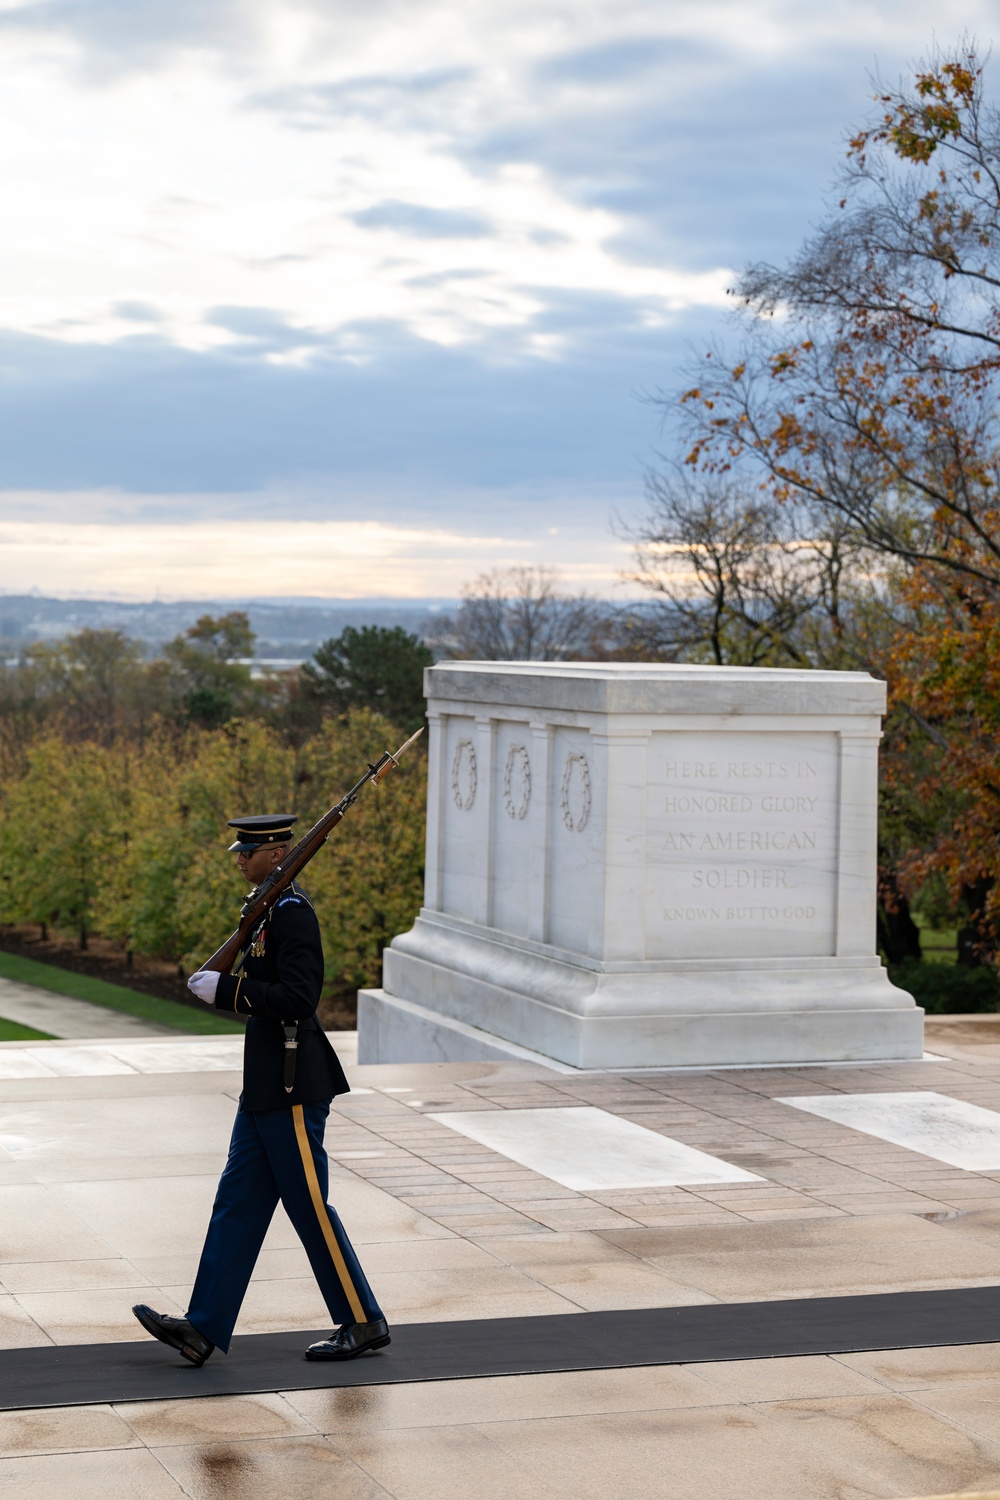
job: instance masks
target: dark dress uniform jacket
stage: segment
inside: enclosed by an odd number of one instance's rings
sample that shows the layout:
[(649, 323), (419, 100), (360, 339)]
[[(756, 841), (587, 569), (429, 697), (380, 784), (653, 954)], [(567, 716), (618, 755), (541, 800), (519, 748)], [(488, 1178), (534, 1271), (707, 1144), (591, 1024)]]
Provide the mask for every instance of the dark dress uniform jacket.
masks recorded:
[[(316, 1016), (325, 968), (319, 926), (314, 909), (302, 890), (293, 883), (253, 932), (241, 975), (221, 974), (214, 1004), (218, 1010), (247, 1016), (244, 1056), (244, 1086), (239, 1108), (244, 1111), (260, 1111), (329, 1100), (350, 1090), (340, 1063)], [(298, 1021), (295, 1082), (292, 1093), (286, 1093), (283, 1081), (285, 1037), (281, 1022)]]

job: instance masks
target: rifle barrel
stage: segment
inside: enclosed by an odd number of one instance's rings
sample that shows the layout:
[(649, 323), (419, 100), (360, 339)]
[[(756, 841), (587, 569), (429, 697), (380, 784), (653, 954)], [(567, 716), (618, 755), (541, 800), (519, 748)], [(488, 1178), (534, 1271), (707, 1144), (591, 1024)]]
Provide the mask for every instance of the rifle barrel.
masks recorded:
[(200, 966), (202, 970), (224, 973), (231, 970), (252, 931), (281, 894), (322, 846), (356, 800), (362, 789), (370, 781), (375, 786), (398, 764), (399, 758), (423, 733), (423, 725), (393, 754), (387, 751), (375, 762), (369, 765), (367, 771), (342, 799), (325, 813), (261, 883), (247, 894), (244, 900), (240, 924), (223, 945)]

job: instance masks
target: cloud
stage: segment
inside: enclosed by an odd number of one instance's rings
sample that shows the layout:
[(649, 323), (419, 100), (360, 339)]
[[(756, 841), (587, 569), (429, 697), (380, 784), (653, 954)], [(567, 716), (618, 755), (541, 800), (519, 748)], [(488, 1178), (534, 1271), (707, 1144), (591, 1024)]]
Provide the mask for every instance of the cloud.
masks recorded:
[[(639, 487), (656, 429), (635, 391), (658, 382), (695, 327), (680, 317), (672, 330), (636, 327), (629, 300), (563, 296), (542, 330), (558, 339), (568, 327), (581, 344), (581, 356), (571, 361), (525, 359), (518, 341), (499, 330), (490, 344), (473, 349), (429, 344), (399, 324), (372, 322), (348, 328), (343, 347), (301, 366), (248, 359), (229, 347), (212, 353), (191, 353), (153, 336), (97, 347), (29, 337), (0, 337), (0, 421), (5, 437), (0, 483), (6, 490), (119, 489), (136, 494), (166, 490), (200, 497), (285, 488), (299, 506), (314, 492), (316, 513), (341, 514), (358, 493), (373, 497), (379, 515), (399, 519), (411, 508), (453, 517), (470, 505), (487, 513), (504, 493), (544, 495), (555, 521), (583, 506), (603, 525), (612, 493), (617, 504)], [(296, 336), (258, 316), (243, 331), (275, 341)]]
[(375, 121), (381, 126), (388, 124), (427, 127), (439, 119), (449, 104), (458, 104), (460, 92), (475, 87), (480, 72), (471, 66), (421, 70), (396, 75), (380, 74), (363, 75), (335, 82), (299, 84), (251, 93), (243, 99), (243, 107), (262, 110), (278, 116), (283, 123), (304, 130), (328, 130), (331, 125), (358, 118)]
[[(929, 0), (833, 0), (821, 8), (787, 0), (599, 0), (584, 9), (572, 0), (467, 0), (369, 0), (41, 0), (0, 9), (0, 167), (5, 185), (5, 231), (0, 243), (0, 518), (56, 520), (58, 493), (71, 495), (70, 514), (127, 526), (281, 513), (292, 521), (373, 522), (474, 535), (580, 523), (599, 566), (609, 510), (640, 502), (642, 473), (662, 436), (639, 392), (673, 384), (689, 349), (711, 341), (726, 314), (725, 286), (743, 262), (788, 255), (822, 213), (846, 128), (871, 106), (866, 72), (877, 54), (890, 75), (928, 45), (939, 14)], [(989, 39), (996, 15), (985, 0), (956, 0), (948, 19)]]
[(306, 351), (328, 346), (329, 342), (313, 330), (297, 327), (280, 314), (266, 307), (226, 306), (207, 309), (204, 315), (206, 323), (234, 335), (239, 342), (229, 353), (257, 356), (263, 351), (271, 353), (287, 353), (291, 351)]
[(511, 160), (533, 161), (578, 206), (605, 211), (615, 223), (607, 243), (624, 265), (740, 265), (752, 258), (788, 254), (824, 209), (829, 185), (843, 161), (845, 131), (872, 106), (867, 70), (871, 60), (842, 39), (791, 67), (786, 56), (734, 56), (730, 45), (681, 40), (657, 45), (648, 37), (639, 44), (552, 54), (540, 62), (527, 96), (544, 95), (549, 107), (494, 121), (457, 145), (472, 170), (488, 172)]
[(133, 301), (125, 299), (114, 303), (112, 309), (114, 316), (127, 321), (146, 324), (159, 322), (162, 318), (159, 310), (151, 304), (139, 301)]
[(389, 229), (421, 238), (441, 239), (452, 238), (481, 238), (490, 234), (492, 225), (484, 215), (396, 200), (385, 200), (352, 215), (354, 222), (364, 228)]
[(567, 584), (608, 595), (619, 589), (619, 575), (628, 563), (628, 548), (622, 543), (609, 543), (595, 562), (592, 537), (578, 529), (534, 528), (531, 533), (450, 531), (440, 527), (392, 526), (370, 520), (318, 521), (255, 519), (244, 523), (236, 549), (232, 526), (216, 521), (121, 524), (0, 521), (0, 593), (26, 593), (40, 586), (61, 596), (130, 599), (236, 599), (298, 596), (336, 599), (453, 597), (484, 565), (557, 564)]
[(537, 69), (538, 82), (549, 85), (570, 83), (584, 86), (592, 94), (594, 88), (609, 85), (617, 87), (626, 82), (633, 87), (638, 74), (661, 73), (664, 68), (675, 68), (679, 61), (688, 62), (694, 52), (703, 58), (709, 53), (705, 43), (687, 43), (682, 39), (646, 34), (582, 48), (571, 48), (542, 59)]
[[(820, 13), (779, 0), (706, 0), (697, 7), (628, 0), (602, 0), (582, 14), (566, 0), (512, 0), (502, 9), (471, 0), (459, 20), (443, 0), (372, 4), (362, 14), (340, 0), (189, 0), (165, 7), (150, 0), (45, 0), (0, 11), (8, 45), (0, 71), (0, 157), (10, 210), (0, 254), (0, 327), (66, 340), (110, 342), (135, 337), (135, 306), (149, 308), (164, 339), (203, 352), (238, 343), (245, 359), (307, 358), (360, 319), (389, 319), (433, 343), (490, 342), (498, 326), (520, 330), (525, 356), (551, 358), (554, 349), (540, 336), (548, 305), (565, 288), (581, 295), (630, 297), (654, 321), (666, 309), (718, 307), (729, 270), (743, 260), (792, 248), (806, 204), (817, 215), (848, 116), (867, 102), (864, 74), (874, 40), (908, 45), (927, 3), (891, 0), (875, 15), (854, 0), (836, 0)], [(276, 336), (254, 338), (214, 315), (219, 306), (271, 309)], [(459, 290), (472, 241), (481, 275)], [(282, 341), (277, 323), (312, 336)]]

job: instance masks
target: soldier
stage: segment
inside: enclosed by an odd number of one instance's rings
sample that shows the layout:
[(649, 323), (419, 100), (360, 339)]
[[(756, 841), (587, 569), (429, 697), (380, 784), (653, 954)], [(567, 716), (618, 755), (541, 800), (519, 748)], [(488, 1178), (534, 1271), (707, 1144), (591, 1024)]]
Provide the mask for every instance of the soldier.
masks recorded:
[[(390, 1344), (389, 1330), (336, 1211), (327, 1203), (328, 1163), (322, 1139), (332, 1097), (350, 1091), (341, 1066), (316, 1016), (325, 967), (316, 913), (302, 889), (293, 882), (253, 931), (238, 975), (198, 970), (187, 982), (194, 995), (217, 1009), (247, 1016), (243, 1086), (227, 1163), (220, 1182), (188, 1311), (183, 1318), (158, 1313), (140, 1303), (132, 1311), (146, 1330), (200, 1367), (217, 1346), (227, 1353), (238, 1313), (275, 1207), (281, 1201), (303, 1245), (334, 1322), (341, 1326), (304, 1352), (309, 1360), (343, 1360)], [(262, 815), (229, 820), (237, 839), (230, 847), (242, 878), (257, 886), (281, 860), (291, 841), (294, 815)]]

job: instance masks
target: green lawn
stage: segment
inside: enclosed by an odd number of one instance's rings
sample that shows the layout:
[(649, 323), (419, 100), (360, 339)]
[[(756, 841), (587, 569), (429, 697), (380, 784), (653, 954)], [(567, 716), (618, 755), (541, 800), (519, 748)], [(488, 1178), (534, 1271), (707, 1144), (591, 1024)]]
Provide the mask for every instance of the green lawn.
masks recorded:
[(20, 1024), (16, 1022), (0, 1019), (0, 1042), (19, 1041), (37, 1041), (54, 1039), (48, 1034)]
[[(103, 980), (0, 951), (0, 977), (40, 987), (59, 994), (126, 1013), (191, 1034), (231, 1034), (243, 1031), (242, 1023), (230, 1020), (209, 1008), (197, 1009), (148, 995)], [(43, 1033), (34, 1033), (28, 1028), (20, 1028), (26, 1038), (40, 1037)], [(22, 1038), (4, 1035), (1, 1039), (13, 1040)], [(5, 1027), (14, 1026), (9, 1022), (2, 1022)]]
[(920, 931), (921, 949), (925, 959), (946, 963), (955, 963), (957, 956), (957, 929), (931, 929), (918, 914), (914, 919)]

